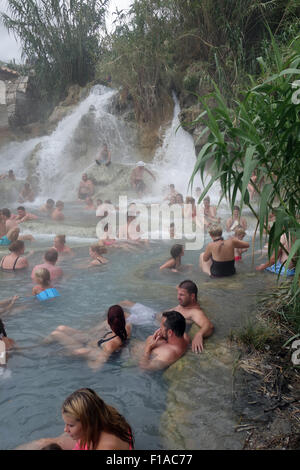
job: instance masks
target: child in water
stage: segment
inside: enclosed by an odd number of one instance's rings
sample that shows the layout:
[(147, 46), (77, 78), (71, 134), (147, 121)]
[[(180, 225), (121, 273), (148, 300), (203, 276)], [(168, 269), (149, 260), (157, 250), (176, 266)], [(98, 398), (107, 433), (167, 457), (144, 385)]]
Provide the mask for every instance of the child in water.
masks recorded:
[(37, 284), (37, 285), (33, 287), (32, 291), (32, 295), (33, 295), (39, 300), (45, 300), (49, 298), (52, 298), (57, 297), (60, 295), (56, 289), (51, 286), (50, 279), (50, 273), (48, 269), (44, 268), (39, 268), (41, 269), (36, 270), (34, 274), (34, 279)]
[(183, 255), (184, 257), (184, 246), (180, 244), (176, 244), (174, 245), (173, 245), (170, 251), (172, 258), (170, 259), (160, 267), (160, 270), (169, 269), (173, 272), (177, 272), (181, 271), (190, 267), (192, 265), (184, 265), (186, 266), (181, 265), (181, 259)]
[[(234, 238), (236, 238), (241, 241), (243, 240), (246, 234), (246, 233), (244, 229), (241, 225), (239, 225), (235, 228), (234, 233)], [(242, 253), (246, 252), (249, 249), (247, 248), (234, 248), (234, 251), (235, 261), (241, 261), (242, 259)]]

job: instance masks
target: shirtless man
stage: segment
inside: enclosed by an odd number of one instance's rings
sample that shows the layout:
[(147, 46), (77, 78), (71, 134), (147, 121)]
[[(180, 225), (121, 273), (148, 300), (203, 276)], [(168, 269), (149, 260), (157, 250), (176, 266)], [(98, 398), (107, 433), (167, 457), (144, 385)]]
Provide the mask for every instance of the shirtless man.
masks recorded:
[(234, 252), (235, 248), (249, 248), (249, 243), (240, 240), (234, 237), (227, 240), (224, 240), (222, 236), (222, 228), (217, 226), (210, 229), (209, 233), (213, 241), (207, 245), (205, 252), (200, 254), (199, 262), (201, 270), (212, 277), (220, 277), (229, 276), (235, 274), (235, 256)]
[(89, 179), (86, 173), (85, 172), (82, 176), (82, 179), (80, 183), (78, 193), (78, 197), (80, 200), (84, 200), (88, 197), (91, 197), (94, 193), (94, 186), (93, 182)]
[[(203, 343), (203, 339), (209, 337), (214, 332), (214, 327), (210, 320), (206, 316), (202, 309), (201, 309), (197, 299), (198, 289), (195, 283), (190, 280), (182, 281), (177, 288), (177, 299), (179, 303), (176, 307), (170, 310), (180, 312), (188, 323), (194, 322), (201, 328), (194, 337), (192, 344), (192, 349), (194, 353), (202, 352), (204, 348)], [(153, 321), (153, 314), (155, 317), (155, 313), (151, 308), (126, 300), (118, 303), (125, 309), (131, 313), (127, 321), (138, 324), (138, 318), (144, 316), (143, 323)], [(136, 320), (131, 319), (133, 313), (136, 318)]]
[(2, 214), (5, 221), (6, 233), (10, 230), (14, 228), (18, 227), (18, 223), (16, 220), (16, 216), (13, 217), (9, 209), (5, 208), (3, 209), (2, 210)]
[(110, 152), (106, 143), (104, 143), (103, 147), (100, 152), (98, 159), (95, 160), (98, 165), (104, 164), (108, 167), (111, 163), (111, 152)]
[(40, 207), (40, 211), (50, 217), (52, 214), (54, 210), (55, 202), (53, 199), (47, 199), (46, 203), (44, 205)]
[(216, 215), (216, 207), (210, 205), (210, 197), (208, 196), (206, 196), (203, 201), (204, 205), (204, 226), (207, 227), (214, 223), (218, 223), (220, 222), (220, 218), (217, 218)]
[(64, 205), (63, 201), (58, 200), (55, 205), (55, 209), (53, 211), (51, 215), (51, 219), (53, 220), (60, 221), (64, 220), (65, 217), (63, 213)]
[(145, 171), (152, 176), (152, 177), (155, 181), (156, 179), (152, 172), (149, 170), (145, 168), (145, 164), (143, 161), (139, 161), (136, 165), (136, 166), (132, 171), (130, 179), (131, 184), (132, 188), (136, 190), (140, 197), (142, 195), (145, 190), (146, 186), (143, 180), (144, 173)]
[(155, 333), (147, 338), (143, 353), (140, 362), (140, 368), (147, 370), (159, 370), (168, 367), (182, 357), (186, 351), (189, 343), (189, 339), (185, 332), (186, 322), (184, 316), (180, 313), (176, 311), (163, 312), (160, 327)]
[(170, 184), (169, 187), (169, 191), (165, 198), (164, 199), (164, 200), (168, 200), (170, 201), (174, 196), (175, 198), (178, 193), (175, 189), (175, 185), (174, 184)]
[(192, 350), (196, 353), (202, 352), (204, 348), (203, 339), (209, 337), (214, 332), (214, 327), (210, 320), (206, 316), (202, 309), (201, 309), (197, 299), (198, 289), (195, 283), (189, 279), (181, 282), (177, 288), (177, 299), (179, 303), (173, 310), (180, 312), (183, 315), (187, 322), (194, 322), (200, 327), (200, 331), (195, 335), (192, 344)]
[(56, 264), (58, 257), (58, 252), (56, 249), (52, 248), (48, 250), (47, 250), (44, 256), (44, 258), (45, 262), (43, 264), (37, 265), (33, 268), (31, 275), (32, 280), (34, 281), (35, 279), (34, 275), (37, 270), (41, 268), (46, 268), (50, 273), (50, 280), (52, 281), (62, 276), (63, 275), (63, 271), (60, 267), (56, 266)]
[(30, 220), (34, 220), (38, 219), (38, 216), (35, 215), (28, 212), (27, 213), (25, 209), (23, 206), (19, 206), (17, 209), (17, 213), (18, 213), (17, 217), (15, 219), (16, 222), (20, 223), (25, 222)]
[(245, 218), (240, 216), (242, 215), (240, 213), (240, 209), (238, 206), (234, 206), (233, 211), (233, 216), (226, 220), (226, 230), (229, 232), (234, 231), (237, 226), (240, 225), (245, 231), (247, 228), (247, 222)]
[(9, 174), (4, 174), (0, 175), (0, 179), (3, 179), (7, 178), (11, 180), (11, 181), (15, 181), (16, 179), (15, 175), (13, 170), (9, 170), (8, 173)]
[(35, 197), (34, 191), (33, 190), (28, 182), (26, 182), (19, 196), (19, 202), (23, 203), (27, 201), (32, 202), (34, 201)]

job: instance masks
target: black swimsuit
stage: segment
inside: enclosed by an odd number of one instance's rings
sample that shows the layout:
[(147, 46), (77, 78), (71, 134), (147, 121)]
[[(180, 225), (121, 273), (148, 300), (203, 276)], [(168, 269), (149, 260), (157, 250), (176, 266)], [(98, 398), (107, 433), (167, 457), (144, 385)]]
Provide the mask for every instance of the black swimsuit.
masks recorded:
[(212, 264), (210, 269), (211, 275), (211, 277), (224, 277), (233, 275), (236, 273), (235, 266), (235, 260), (225, 261), (216, 261), (212, 258)]
[(108, 341), (109, 341), (114, 338), (118, 336), (116, 335), (115, 335), (109, 338), (105, 339), (107, 335), (111, 334), (112, 332), (113, 331), (109, 331), (103, 336), (104, 337), (97, 342), (98, 347), (101, 347), (102, 344)]
[(5, 255), (2, 259), (0, 268), (1, 268), (2, 271), (7, 272), (15, 271), (16, 270), (15, 267), (19, 258), (21, 257), (19, 256), (17, 257), (14, 263), (13, 268), (7, 269), (9, 268), (3, 268), (3, 264), (4, 260), (6, 257)]
[[(210, 269), (211, 275), (211, 277), (224, 277), (233, 275), (236, 273), (235, 266), (235, 260), (223, 261), (215, 261), (212, 257), (212, 264)], [(223, 237), (220, 237), (212, 241), (216, 242), (220, 240), (223, 240)]]

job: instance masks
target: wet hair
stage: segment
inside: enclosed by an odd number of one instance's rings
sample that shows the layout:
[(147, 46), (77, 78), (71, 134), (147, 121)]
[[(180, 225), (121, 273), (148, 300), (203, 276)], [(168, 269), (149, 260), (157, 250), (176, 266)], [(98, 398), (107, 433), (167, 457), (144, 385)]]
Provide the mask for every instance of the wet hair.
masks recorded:
[(58, 258), (58, 253), (56, 249), (55, 248), (51, 248), (45, 252), (44, 259), (49, 262), (56, 262)]
[(133, 440), (132, 431), (130, 426), (122, 415), (113, 407), (106, 404), (91, 388), (83, 388), (74, 392), (66, 398), (62, 406), (62, 413), (66, 413), (81, 424), (82, 428), (82, 434), (79, 441), (80, 448), (88, 447), (86, 449), (96, 449), (101, 435), (103, 431), (116, 436), (122, 440), (133, 446)]
[(123, 342), (125, 342), (127, 338), (126, 323), (124, 312), (123, 308), (121, 306), (117, 305), (112, 305), (108, 310), (107, 315), (107, 319), (108, 323), (112, 330), (122, 341)]
[(240, 212), (240, 210), (239, 206), (234, 206), (233, 209), (233, 211), (238, 210), (236, 211)]
[(175, 185), (174, 184), (170, 184), (169, 187), (173, 189), (174, 187), (175, 189)]
[(246, 232), (242, 226), (238, 225), (239, 226), (235, 227), (234, 231), (235, 235), (245, 235), (246, 233)]
[(63, 201), (58, 200), (55, 205), (57, 207), (62, 206), (60, 207), (64, 207), (64, 205)]
[(168, 331), (169, 329), (173, 331), (175, 335), (179, 338), (183, 336), (185, 331), (186, 325), (186, 321), (183, 315), (180, 313), (176, 311), (169, 311), (163, 313), (162, 316), (166, 318), (164, 325)]
[(3, 335), (4, 337), (8, 337), (7, 336), (4, 325), (1, 318), (0, 319), (0, 335)]
[(173, 245), (170, 251), (171, 256), (175, 259), (176, 258), (181, 254), (183, 249), (183, 245), (181, 244), (177, 244)]
[(222, 235), (222, 229), (221, 227), (217, 225), (213, 225), (209, 230), (209, 234), (213, 237), (221, 237)]
[(48, 199), (46, 202), (47, 206), (48, 205), (54, 206), (55, 202), (53, 199)]
[(195, 300), (197, 300), (198, 289), (196, 285), (193, 281), (189, 280), (185, 280), (181, 282), (178, 287), (183, 289), (187, 290), (187, 291), (190, 295), (193, 294), (195, 295)]
[(16, 209), (19, 210), (25, 211), (25, 207), (24, 206), (20, 206)]
[(44, 268), (40, 268), (34, 272), (34, 275), (37, 280), (44, 286), (49, 286), (50, 284), (50, 273), (48, 269)]
[(180, 203), (183, 203), (184, 202), (183, 195), (179, 193), (174, 197), (176, 198), (176, 202), (177, 202), (177, 198), (180, 198)]
[(64, 450), (61, 446), (55, 443), (50, 443), (52, 444), (49, 444), (41, 448), (40, 450)]
[(62, 234), (63, 235), (56, 235), (56, 239), (57, 237), (62, 245), (63, 244), (66, 242), (66, 235)]
[(24, 247), (25, 246), (24, 241), (21, 240), (17, 240), (13, 242), (8, 246), (9, 251), (13, 252), (13, 253), (21, 251)]
[(10, 210), (7, 208), (3, 208), (2, 211), (2, 213), (5, 217), (10, 218), (11, 214)]
[(107, 249), (105, 247), (98, 245), (92, 245), (91, 244), (90, 249), (98, 255), (100, 256), (101, 255), (105, 253), (107, 253)]

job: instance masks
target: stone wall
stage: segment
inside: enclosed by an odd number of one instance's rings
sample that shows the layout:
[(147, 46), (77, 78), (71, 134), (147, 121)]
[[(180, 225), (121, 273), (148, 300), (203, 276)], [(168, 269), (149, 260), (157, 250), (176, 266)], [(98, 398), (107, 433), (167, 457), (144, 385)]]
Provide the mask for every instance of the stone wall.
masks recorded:
[(30, 77), (26, 76), (21, 76), (15, 71), (4, 67), (0, 67), (0, 129), (9, 127), (14, 128), (19, 126), (23, 126), (35, 120), (35, 112), (38, 106), (35, 106), (34, 99), (32, 96), (30, 88)]

